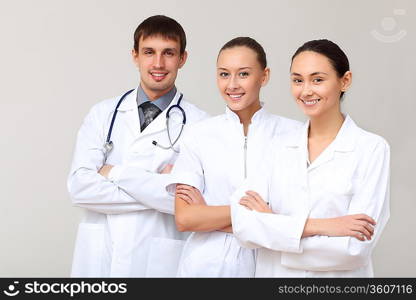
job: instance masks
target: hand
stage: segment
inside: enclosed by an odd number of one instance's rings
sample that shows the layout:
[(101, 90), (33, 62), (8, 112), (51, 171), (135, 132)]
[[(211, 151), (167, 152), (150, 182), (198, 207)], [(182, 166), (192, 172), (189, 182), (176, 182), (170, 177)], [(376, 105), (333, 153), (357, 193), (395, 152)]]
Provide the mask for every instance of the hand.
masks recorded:
[(239, 203), (244, 206), (250, 210), (254, 210), (258, 212), (271, 213), (273, 213), (268, 204), (262, 198), (259, 194), (253, 191), (246, 191), (246, 195), (241, 198)]
[(171, 173), (172, 169), (174, 165), (172, 164), (167, 164), (160, 172), (160, 174), (167, 174)]
[(188, 185), (182, 184), (177, 184), (176, 189), (176, 196), (191, 205), (193, 204), (206, 205), (206, 203), (202, 195), (198, 189), (194, 187)]
[(104, 177), (108, 178), (109, 173), (113, 167), (112, 165), (106, 165), (108, 164), (104, 165), (103, 165), (98, 172), (98, 173)]
[(219, 230), (216, 230), (222, 232), (233, 233), (232, 226), (228, 226)]
[(320, 235), (335, 236), (349, 236), (354, 237), (361, 241), (370, 240), (374, 232), (374, 227), (372, 227), (376, 225), (376, 221), (367, 215), (363, 214), (357, 214), (353, 215), (348, 215), (340, 217), (324, 219), (309, 219), (313, 222), (314, 220), (318, 226), (318, 231)]

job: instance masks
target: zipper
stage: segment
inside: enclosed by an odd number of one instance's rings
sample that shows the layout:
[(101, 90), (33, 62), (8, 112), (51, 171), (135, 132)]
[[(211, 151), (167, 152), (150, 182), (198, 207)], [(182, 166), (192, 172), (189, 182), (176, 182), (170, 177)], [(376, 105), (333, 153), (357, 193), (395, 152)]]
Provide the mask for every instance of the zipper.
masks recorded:
[(247, 136), (245, 136), (244, 149), (244, 179), (248, 178), (247, 177)]

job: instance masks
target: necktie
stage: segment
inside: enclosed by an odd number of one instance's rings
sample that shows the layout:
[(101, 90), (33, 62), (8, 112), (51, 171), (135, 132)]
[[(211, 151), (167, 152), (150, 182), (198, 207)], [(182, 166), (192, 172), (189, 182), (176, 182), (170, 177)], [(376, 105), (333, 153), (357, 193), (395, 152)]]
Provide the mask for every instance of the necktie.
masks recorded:
[(144, 121), (141, 126), (141, 131), (142, 131), (159, 115), (162, 111), (155, 105), (148, 101), (146, 102), (145, 102), (138, 106), (142, 109), (144, 117)]

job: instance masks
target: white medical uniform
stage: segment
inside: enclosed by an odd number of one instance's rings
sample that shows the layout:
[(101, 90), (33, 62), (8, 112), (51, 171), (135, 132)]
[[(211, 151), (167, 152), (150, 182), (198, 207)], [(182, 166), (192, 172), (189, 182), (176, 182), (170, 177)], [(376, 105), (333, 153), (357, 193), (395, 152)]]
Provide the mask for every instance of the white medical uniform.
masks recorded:
[[(308, 166), (308, 155), (307, 144), (309, 123), (295, 133), (286, 135), (275, 143), (273, 157), (268, 164), (268, 177), (249, 179), (232, 195), (232, 223), (234, 234), (241, 244), (249, 248), (258, 248), (256, 277), (373, 277), (371, 254), (389, 218), (389, 161), (390, 157), (389, 146), (383, 138), (359, 128), (350, 117), (346, 116), (345, 120), (334, 141)], [(340, 237), (314, 236), (301, 239), (305, 223), (308, 218), (330, 218), (362, 213), (375, 219), (377, 223), (371, 241), (361, 241), (352, 237)], [(248, 210), (238, 202), (248, 189), (256, 190), (271, 207), (275, 214), (262, 213)]]
[[(257, 174), (258, 167), (261, 163), (267, 146), (273, 138), (300, 126), (299, 122), (270, 114), (262, 108), (254, 114), (246, 138), (244, 134), (243, 127), (237, 115), (226, 107), (226, 113), (200, 122), (189, 130), (181, 145), (181, 152), (172, 172), (174, 180), (167, 189), (173, 194), (177, 183), (186, 184), (198, 188), (208, 205), (218, 206), (230, 204), (230, 197), (235, 190), (244, 180), (248, 174)], [(254, 251), (240, 247), (232, 234), (218, 231), (212, 232), (193, 232), (187, 240), (179, 266), (178, 277), (253, 277), (255, 268)]]
[[(180, 94), (178, 91), (167, 108), (141, 132), (136, 98), (137, 89), (126, 97), (119, 107), (111, 138), (114, 143), (114, 147), (105, 160), (104, 147), (112, 116), (119, 98), (110, 99), (96, 104), (87, 115), (79, 131), (72, 165), (68, 180), (68, 188), (74, 205), (85, 209), (85, 218), (79, 225), (75, 247), (71, 276), (76, 277), (113, 277), (176, 276), (178, 261), (183, 245), (184, 236), (176, 230), (173, 214), (174, 198), (166, 192), (165, 186), (170, 174), (158, 174), (169, 163), (173, 163), (177, 156), (174, 151), (162, 149), (151, 144), (154, 140), (165, 146), (169, 145), (166, 129), (166, 110), (177, 102)], [(189, 125), (207, 117), (207, 114), (183, 99), (180, 106), (186, 111), (187, 124), (184, 133)], [(178, 109), (172, 109), (170, 116), (170, 131), (174, 140), (177, 136), (183, 116)], [(97, 172), (106, 163), (114, 166), (109, 175), (109, 180)]]

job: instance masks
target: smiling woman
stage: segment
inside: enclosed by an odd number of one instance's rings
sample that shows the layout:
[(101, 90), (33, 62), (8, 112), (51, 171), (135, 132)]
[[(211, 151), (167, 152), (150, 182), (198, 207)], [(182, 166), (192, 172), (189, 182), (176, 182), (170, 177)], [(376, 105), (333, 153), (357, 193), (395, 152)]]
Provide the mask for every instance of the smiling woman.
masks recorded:
[(260, 98), (260, 90), (268, 82), (269, 74), (263, 47), (253, 39), (248, 37), (239, 37), (228, 42), (220, 50), (217, 61), (217, 82), (218, 88), (227, 105), (225, 114), (202, 121), (190, 129), (182, 141), (181, 152), (172, 172), (173, 179), (167, 189), (174, 194), (176, 190), (175, 209), (175, 217), (177, 228), (181, 231), (189, 231), (193, 232), (188, 239), (183, 251), (178, 273), (179, 277), (253, 277), (255, 268), (254, 254), (252, 250), (242, 248), (232, 234), (229, 199), (235, 189), (248, 175), (257, 176), (258, 166), (263, 158), (269, 142), (273, 136), (278, 136), (299, 126), (299, 122), (269, 114), (264, 108)]
[(390, 153), (388, 143), (381, 137), (359, 128), (349, 116), (341, 113), (339, 100), (351, 84), (351, 74), (346, 55), (336, 44), (327, 40), (308, 41), (293, 55), (291, 68), (292, 94), (297, 104), (309, 118), (303, 128), (277, 138), (265, 162), (262, 177), (252, 177), (233, 194), (231, 204), (233, 233), (241, 244), (248, 248), (259, 248), (256, 266), (256, 277), (373, 277), (371, 254), (389, 218), (389, 169)]

